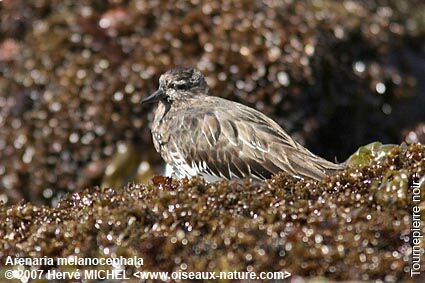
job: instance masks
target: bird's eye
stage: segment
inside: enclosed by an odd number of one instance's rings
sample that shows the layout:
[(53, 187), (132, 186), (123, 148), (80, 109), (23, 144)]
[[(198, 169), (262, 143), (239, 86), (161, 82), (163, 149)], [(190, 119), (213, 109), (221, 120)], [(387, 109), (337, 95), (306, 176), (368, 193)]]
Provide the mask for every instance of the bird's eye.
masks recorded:
[(184, 90), (188, 88), (188, 84), (184, 83), (183, 84), (181, 83), (179, 84), (174, 84), (170, 85), (172, 86), (172, 88), (179, 90)]

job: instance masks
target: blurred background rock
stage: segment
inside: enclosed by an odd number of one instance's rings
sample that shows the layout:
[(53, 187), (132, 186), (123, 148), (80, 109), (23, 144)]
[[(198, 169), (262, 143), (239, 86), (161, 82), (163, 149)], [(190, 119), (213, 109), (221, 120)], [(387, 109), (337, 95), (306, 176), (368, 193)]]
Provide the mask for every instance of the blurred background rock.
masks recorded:
[(272, 117), (298, 140), (314, 152), (331, 160), (344, 160), (360, 146), (376, 140), (385, 143), (424, 142), (425, 121), (425, 4), (421, 1), (199, 1), (99, 1), (0, 0), (0, 199), (10, 204), (25, 199), (37, 203), (56, 203), (62, 193), (96, 185), (118, 186), (132, 180), (144, 182), (162, 169), (159, 156), (154, 151), (148, 126), (151, 109), (140, 106), (141, 99), (157, 88), (158, 75), (176, 65), (195, 66), (205, 74), (214, 94), (247, 104)]

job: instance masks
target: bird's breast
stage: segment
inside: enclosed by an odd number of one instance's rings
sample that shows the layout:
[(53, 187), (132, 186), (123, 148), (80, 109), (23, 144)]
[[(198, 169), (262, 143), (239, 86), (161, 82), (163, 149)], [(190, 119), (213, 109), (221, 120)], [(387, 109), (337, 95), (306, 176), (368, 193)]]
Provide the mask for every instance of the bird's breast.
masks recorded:
[(153, 140), (154, 145), (156, 150), (160, 153), (164, 151), (164, 146), (168, 143), (170, 136), (169, 125), (170, 124), (166, 122), (169, 121), (169, 109), (167, 106), (160, 102), (155, 112), (154, 118), (151, 129)]

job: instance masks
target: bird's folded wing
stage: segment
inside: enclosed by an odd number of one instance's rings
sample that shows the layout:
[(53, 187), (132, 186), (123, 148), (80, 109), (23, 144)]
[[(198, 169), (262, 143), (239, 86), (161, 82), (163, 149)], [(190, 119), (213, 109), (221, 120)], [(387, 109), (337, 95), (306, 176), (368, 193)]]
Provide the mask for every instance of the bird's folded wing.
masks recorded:
[(310, 155), (315, 156), (295, 142), (273, 121), (260, 113), (248, 108), (239, 108), (232, 112), (214, 106), (213, 110), (203, 109), (206, 111), (186, 111), (173, 118), (170, 127), (170, 141), (169, 148), (175, 151), (184, 159), (185, 163), (203, 173), (227, 179), (236, 178), (253, 177), (259, 179), (266, 179), (279, 172), (284, 171), (292, 175), (303, 177), (307, 176), (315, 179), (320, 179), (325, 175), (323, 169), (311, 163)]

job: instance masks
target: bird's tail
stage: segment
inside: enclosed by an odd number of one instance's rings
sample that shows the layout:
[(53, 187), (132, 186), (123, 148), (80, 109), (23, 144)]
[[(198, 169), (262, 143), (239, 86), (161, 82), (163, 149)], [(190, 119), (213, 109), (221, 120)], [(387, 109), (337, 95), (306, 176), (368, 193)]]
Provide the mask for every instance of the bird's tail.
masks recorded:
[(317, 180), (321, 180), (327, 176), (334, 174), (339, 171), (345, 168), (344, 162), (339, 164), (331, 162), (312, 153), (303, 147), (298, 148), (298, 154), (294, 154), (290, 155), (291, 163), (292, 166), (298, 174), (302, 177), (308, 177)]

